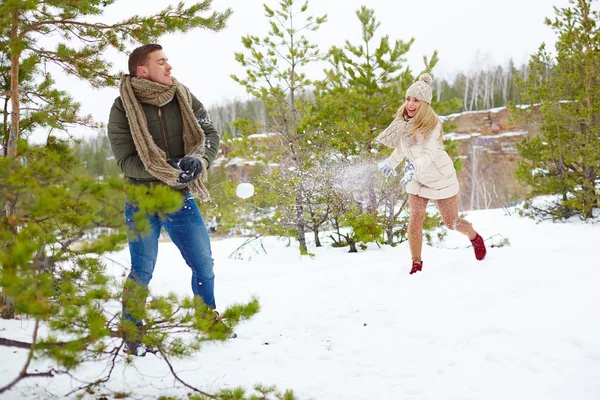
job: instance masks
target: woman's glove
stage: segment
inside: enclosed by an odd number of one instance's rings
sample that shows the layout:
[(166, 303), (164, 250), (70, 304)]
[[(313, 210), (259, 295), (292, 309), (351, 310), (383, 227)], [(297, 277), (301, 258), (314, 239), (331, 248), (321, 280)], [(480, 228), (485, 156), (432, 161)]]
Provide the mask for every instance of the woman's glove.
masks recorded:
[(386, 161), (383, 161), (378, 164), (378, 167), (383, 177), (388, 178), (386, 177), (392, 176), (396, 176), (397, 172), (396, 174), (396, 170), (388, 166), (385, 162)]
[(406, 162), (404, 169), (404, 175), (399, 182), (403, 185), (407, 185), (413, 178), (414, 174), (414, 167), (412, 163), (407, 159)]

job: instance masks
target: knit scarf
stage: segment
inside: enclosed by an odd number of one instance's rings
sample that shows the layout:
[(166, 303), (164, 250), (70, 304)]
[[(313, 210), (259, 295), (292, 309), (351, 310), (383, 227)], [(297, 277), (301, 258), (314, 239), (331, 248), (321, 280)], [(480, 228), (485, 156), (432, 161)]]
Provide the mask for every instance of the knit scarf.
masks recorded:
[(396, 117), (385, 130), (380, 133), (375, 140), (389, 147), (396, 148), (401, 147), (401, 142), (403, 139), (411, 143), (413, 142), (412, 132), (413, 119), (406, 120), (402, 117), (396, 116)]
[(155, 143), (148, 129), (146, 117), (141, 105), (143, 103), (159, 106), (166, 104), (176, 97), (181, 111), (183, 126), (183, 132), (184, 148), (186, 156), (196, 157), (201, 161), (203, 168), (201, 179), (195, 179), (187, 185), (192, 195), (202, 201), (210, 200), (209, 193), (202, 181), (207, 175), (207, 162), (203, 157), (205, 150), (205, 135), (193, 112), (192, 105), (192, 97), (190, 91), (174, 78), (171, 86), (164, 85), (145, 79), (125, 75), (121, 78), (120, 87), (120, 96), (124, 105), (134, 143), (138, 153), (147, 171), (156, 178), (170, 186), (178, 188), (183, 186), (177, 181), (181, 171), (175, 169), (166, 162), (166, 154)]

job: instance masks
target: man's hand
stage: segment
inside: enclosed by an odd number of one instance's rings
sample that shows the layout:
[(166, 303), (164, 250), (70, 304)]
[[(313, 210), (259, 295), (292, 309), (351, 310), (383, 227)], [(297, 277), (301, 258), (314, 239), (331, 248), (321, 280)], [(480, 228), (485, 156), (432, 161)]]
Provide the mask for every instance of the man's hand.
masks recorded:
[(203, 167), (201, 162), (198, 158), (185, 156), (179, 160), (175, 159), (168, 159), (167, 162), (173, 167), (182, 171), (179, 176), (178, 182), (183, 184), (188, 183), (197, 178), (201, 174)]
[(179, 165), (180, 158), (176, 158), (174, 159), (167, 159), (166, 161), (169, 165), (178, 170), (180, 170), (181, 169)]
[(378, 164), (378, 167), (382, 175), (386, 178), (390, 176), (396, 176), (396, 170), (390, 167), (383, 161)]

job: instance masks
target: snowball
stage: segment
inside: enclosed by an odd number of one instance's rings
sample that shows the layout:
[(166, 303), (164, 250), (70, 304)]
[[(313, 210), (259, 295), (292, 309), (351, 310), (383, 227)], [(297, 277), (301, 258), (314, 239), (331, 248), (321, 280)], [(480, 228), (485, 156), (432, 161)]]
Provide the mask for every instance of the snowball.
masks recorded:
[(248, 183), (242, 183), (237, 186), (236, 191), (236, 195), (240, 198), (245, 199), (251, 197), (254, 193), (254, 187), (252, 184)]

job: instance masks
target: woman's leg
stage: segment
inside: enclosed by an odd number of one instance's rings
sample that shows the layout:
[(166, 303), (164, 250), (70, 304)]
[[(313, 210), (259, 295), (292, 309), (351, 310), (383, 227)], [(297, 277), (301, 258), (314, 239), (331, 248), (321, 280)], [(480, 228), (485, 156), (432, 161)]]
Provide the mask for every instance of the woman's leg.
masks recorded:
[(477, 234), (470, 223), (464, 219), (458, 217), (457, 195), (447, 199), (437, 200), (437, 205), (443, 220), (447, 228), (452, 230), (456, 230), (466, 235), (470, 240), (474, 240)]
[(473, 246), (476, 259), (481, 261), (485, 258), (487, 251), (483, 238), (475, 231), (470, 223), (458, 217), (457, 197), (455, 195), (454, 197), (437, 201), (437, 204), (445, 224), (449, 229), (456, 230), (466, 235), (470, 240)]
[(426, 209), (429, 200), (415, 195), (409, 194), (409, 206), (410, 210), (408, 232), (408, 238), (412, 261), (421, 261), (422, 244), (423, 236), (422, 238), (423, 224), (425, 219)]

